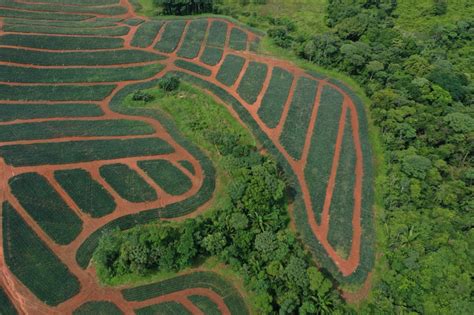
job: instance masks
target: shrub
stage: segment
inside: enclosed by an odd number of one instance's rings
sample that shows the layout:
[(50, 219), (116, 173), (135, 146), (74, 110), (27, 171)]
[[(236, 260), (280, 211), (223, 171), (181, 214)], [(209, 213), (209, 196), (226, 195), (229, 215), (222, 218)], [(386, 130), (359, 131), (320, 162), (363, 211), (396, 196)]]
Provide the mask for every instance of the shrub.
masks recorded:
[(167, 76), (159, 80), (158, 84), (160, 88), (167, 92), (170, 92), (175, 90), (179, 87), (180, 83), (180, 79), (175, 76)]
[(150, 102), (150, 101), (154, 100), (154, 96), (141, 90), (136, 90), (131, 98), (135, 101), (142, 101), (146, 103)]

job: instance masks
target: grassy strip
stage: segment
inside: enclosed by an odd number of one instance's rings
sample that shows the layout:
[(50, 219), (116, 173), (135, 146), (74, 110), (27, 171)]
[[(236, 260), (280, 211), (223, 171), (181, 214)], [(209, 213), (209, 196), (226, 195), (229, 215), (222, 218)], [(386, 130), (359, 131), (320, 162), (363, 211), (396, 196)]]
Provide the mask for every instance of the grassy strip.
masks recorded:
[(212, 290), (221, 296), (232, 314), (239, 314), (243, 315), (249, 313), (248, 309), (239, 292), (229, 283), (216, 274), (211, 272), (194, 272), (192, 273), (179, 276), (156, 283), (123, 290), (122, 293), (125, 299), (129, 301), (141, 301), (191, 288), (206, 288)]
[(65, 14), (45, 12), (34, 12), (22, 11), (7, 9), (0, 9), (0, 17), (17, 18), (36, 20), (50, 20), (73, 21), (80, 21), (92, 18), (94, 17), (91, 15), (87, 15)]
[(73, 315), (89, 315), (93, 314), (102, 315), (119, 315), (124, 313), (115, 305), (111, 302), (105, 301), (91, 301), (83, 304), (75, 310), (73, 311)]
[(142, 161), (138, 162), (138, 166), (146, 172), (149, 177), (168, 193), (172, 195), (178, 196), (185, 193), (192, 187), (192, 183), (190, 179), (182, 172), (170, 162), (166, 160), (155, 160), (151, 161)]
[(63, 164), (85, 162), (100, 160), (115, 159), (127, 157), (146, 156), (172, 153), (173, 149), (168, 143), (159, 138), (139, 138), (141, 139), (107, 140), (75, 141), (51, 143), (43, 143), (20, 145), (7, 145), (0, 147), (0, 156), (2, 156), (7, 164), (15, 166), (28, 166), (51, 164)]
[(271, 128), (275, 128), (278, 124), (284, 108), (284, 106), (288, 98), (293, 79), (293, 75), (282, 68), (275, 67), (272, 72), (272, 77), (270, 81), (269, 86), (262, 100), (258, 113), (259, 116), (266, 125)]
[(314, 105), (318, 82), (304, 77), (301, 77), (298, 81), (286, 120), (281, 134), (279, 140), (290, 156), (298, 160), (301, 156)]
[(241, 51), (246, 50), (247, 46), (247, 34), (243, 31), (241, 29), (237, 28), (234, 27), (231, 32), (229, 44), (229, 48)]
[(211, 71), (210, 70), (203, 67), (197, 65), (191, 62), (190, 62), (183, 60), (179, 60), (179, 59), (174, 62), (174, 64), (177, 66), (183, 69), (184, 69), (200, 74), (204, 76), (209, 76), (211, 75)]
[(69, 207), (46, 179), (42, 176), (36, 173), (25, 173), (9, 179), (9, 183), (11, 190), (22, 206), (48, 236), (58, 244), (65, 245), (73, 241), (82, 230), (82, 222), (78, 216)]
[(204, 62), (205, 64), (213, 66), (218, 64), (222, 58), (223, 54), (223, 49), (206, 46), (200, 58), (200, 61)]
[(263, 85), (263, 83), (267, 75), (267, 70), (268, 68), (266, 64), (255, 62), (250, 62), (248, 67), (237, 90), (238, 94), (249, 104), (255, 103)]
[(11, 271), (35, 296), (48, 305), (55, 306), (75, 296), (80, 291), (80, 285), (76, 277), (70, 273), (68, 269), (55, 255), (39, 238), (20, 216), (11, 205), (5, 202), (3, 205), (2, 219), (4, 247), (3, 246), (5, 261)]
[(313, 211), (318, 223), (321, 222), (321, 215), (324, 203), (324, 199), (326, 194), (327, 184), (329, 180), (335, 148), (338, 131), (338, 127), (342, 108), (343, 96), (336, 90), (325, 85), (322, 92), (314, 131), (312, 135), (307, 164), (305, 168), (305, 176), (310, 193)]
[(34, 48), (40, 49), (61, 50), (87, 50), (110, 49), (120, 48), (123, 47), (123, 39), (119, 38), (91, 37), (74, 37), (58, 36), (36, 35), (10, 34), (0, 36), (0, 45)]
[(352, 232), (353, 230), (352, 223), (354, 204), (355, 166), (356, 162), (355, 149), (353, 139), (350, 112), (347, 112), (346, 118), (346, 122), (341, 150), (341, 155), (337, 171), (336, 181), (329, 213), (330, 213), (328, 240), (331, 245), (335, 248), (338, 253), (344, 257), (349, 255), (352, 243)]
[(107, 51), (85, 52), (55, 52), (33, 51), (25, 50), (18, 48), (0, 48), (0, 61), (18, 63), (49, 66), (53, 65), (70, 66), (89, 65), (87, 66), (106, 65), (114, 65), (162, 60), (165, 58), (159, 55), (143, 51), (135, 50), (117, 50)]
[(140, 315), (161, 315), (159, 314), (166, 315), (192, 315), (192, 313), (186, 309), (183, 305), (173, 301), (165, 302), (148, 306), (135, 310), (135, 314)]
[(39, 3), (22, 3), (9, 0), (0, 0), (0, 6), (6, 8), (16, 9), (23, 10), (47, 12), (56, 12), (79, 13), (109, 15), (118, 15), (126, 13), (128, 11), (125, 7), (117, 5), (105, 7), (74, 6), (63, 5), (64, 3), (47, 4)]
[(131, 42), (131, 46), (145, 48), (151, 46), (163, 24), (163, 21), (149, 21), (140, 25), (137, 30)]
[(232, 86), (237, 79), (240, 73), (245, 62), (245, 59), (239, 56), (233, 55), (227, 55), (223, 63), (218, 72), (216, 77), (218, 81), (228, 86)]
[(116, 82), (132, 80), (141, 80), (149, 78), (157, 74), (163, 69), (163, 65), (159, 64), (148, 65), (132, 67), (102, 68), (85, 68), (79, 69), (75, 68), (63, 69), (40, 69), (11, 66), (4, 66), (0, 65), (0, 81), (6, 82), (31, 83), (77, 83)]
[(36, 33), (51, 34), (58, 34), (81, 35), (90, 35), (113, 36), (121, 36), (125, 35), (129, 32), (129, 28), (125, 26), (109, 28), (82, 28), (60, 27), (52, 27), (48, 25), (43, 26), (39, 25), (10, 25), (8, 24), (3, 26), (3, 31), (6, 32)]
[(95, 218), (103, 216), (113, 212), (116, 206), (116, 204), (113, 198), (106, 189), (93, 179), (88, 171), (81, 169), (74, 169), (72, 170), (61, 170), (54, 173), (55, 178), (62, 187), (70, 196), (81, 210)]
[(224, 48), (227, 36), (227, 30), (228, 26), (226, 22), (220, 21), (213, 21), (211, 24), (208, 37), (206, 44), (207, 46), (211, 47)]
[(116, 22), (109, 19), (97, 19), (93, 21), (58, 21), (38, 20), (34, 20), (11, 18), (6, 18), (2, 21), (4, 21), (4, 25), (26, 25), (30, 26), (34, 25), (43, 26), (55, 27), (72, 28), (78, 28), (82, 29), (89, 28), (113, 27), (117, 26)]
[(165, 53), (170, 53), (174, 51), (177, 47), (184, 31), (186, 25), (186, 21), (175, 20), (177, 21), (170, 21), (166, 24), (165, 29), (161, 37), (159, 42), (155, 45), (154, 49), (158, 50)]
[(208, 297), (204, 296), (197, 295), (193, 295), (188, 297), (189, 300), (201, 310), (204, 314), (209, 315), (221, 315), (221, 313), (217, 305), (211, 300)]
[(15, 86), (3, 84), (0, 84), (0, 100), (29, 101), (85, 101), (89, 100), (94, 101), (100, 101), (110, 94), (116, 85), (77, 86), (60, 86), (56, 85), (34, 86)]
[(179, 57), (191, 59), (197, 57), (205, 37), (208, 23), (208, 21), (204, 19), (205, 20), (195, 20), (191, 21), (189, 25), (182, 45), (177, 53)]
[(17, 105), (5, 104), (0, 103), (0, 122), (13, 121), (13, 120), (24, 119), (68, 117), (68, 118), (75, 117), (95, 117), (103, 115), (103, 111), (98, 105), (92, 104), (61, 104), (57, 105), (39, 104), (29, 105), (31, 104), (21, 104)]
[(98, 120), (58, 121), (52, 121), (4, 125), (0, 125), (0, 142), (16, 141), (23, 140), (48, 139), (54, 138), (87, 136), (115, 136), (138, 135), (146, 135), (155, 133), (154, 128), (142, 121), (118, 119), (112, 120)]
[(13, 304), (10, 300), (5, 292), (1, 286), (0, 289), (0, 314), (7, 315), (14, 315), (18, 314)]
[(103, 165), (100, 169), (100, 174), (115, 191), (123, 198), (131, 202), (143, 202), (156, 200), (158, 197), (154, 189), (150, 186), (147, 183), (140, 175), (126, 165), (122, 164)]

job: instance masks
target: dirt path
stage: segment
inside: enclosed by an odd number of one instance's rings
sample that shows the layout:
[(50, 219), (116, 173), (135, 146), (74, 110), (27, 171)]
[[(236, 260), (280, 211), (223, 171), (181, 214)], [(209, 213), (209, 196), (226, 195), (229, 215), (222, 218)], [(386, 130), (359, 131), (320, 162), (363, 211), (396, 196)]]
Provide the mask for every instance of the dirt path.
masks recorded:
[[(125, 115), (112, 111), (109, 106), (110, 101), (117, 93), (130, 84), (150, 81), (161, 77), (171, 71), (177, 70), (194, 75), (223, 89), (240, 102), (291, 166), (302, 189), (309, 224), (314, 234), (343, 274), (350, 275), (357, 267), (359, 263), (361, 230), (360, 225), (361, 197), (363, 168), (357, 112), (351, 98), (338, 87), (323, 80), (317, 80), (289, 62), (255, 54), (249, 51), (250, 41), (255, 40), (256, 35), (243, 28), (248, 37), (247, 47), (246, 51), (235, 51), (229, 47), (230, 33), (236, 25), (223, 19), (213, 19), (209, 18), (205, 36), (196, 58), (187, 60), (212, 71), (211, 77), (204, 77), (175, 66), (174, 61), (178, 59), (177, 53), (182, 45), (190, 24), (189, 20), (175, 50), (167, 55), (152, 49), (159, 42), (166, 27), (166, 22), (162, 26), (151, 45), (146, 48), (131, 47), (131, 42), (138, 28), (121, 22), (115, 24), (128, 26), (130, 30), (126, 35), (118, 36), (124, 40), (123, 47), (116, 49), (104, 49), (113, 51), (129, 49), (136, 49), (160, 55), (166, 55), (167, 59), (159, 62), (166, 66), (165, 70), (148, 79), (140, 80), (115, 82), (116, 88), (101, 102), (91, 101), (82, 102), (72, 101), (33, 101), (29, 102), (13, 101), (1, 101), (6, 104), (34, 103), (51, 104), (86, 103), (99, 104), (104, 112), (103, 116), (97, 117), (29, 119), (3, 123), (1, 125), (32, 122), (63, 120), (90, 120), (123, 119), (140, 120), (152, 126), (156, 131), (153, 136), (163, 139), (173, 147), (174, 153), (154, 156), (125, 158), (57, 165), (46, 165), (26, 167), (14, 167), (7, 165), (0, 159), (1, 191), (0, 201), (9, 201), (27, 223), (79, 280), (81, 287), (80, 293), (56, 307), (49, 307), (40, 302), (10, 271), (6, 265), (3, 255), (3, 244), (0, 248), (0, 281), (20, 312), (28, 314), (68, 314), (85, 302), (92, 300), (106, 300), (114, 303), (127, 314), (133, 313), (133, 309), (167, 300), (173, 300), (179, 302), (194, 314), (202, 314), (186, 297), (193, 295), (204, 295), (217, 304), (224, 315), (230, 313), (222, 298), (210, 290), (197, 288), (166, 295), (142, 302), (131, 302), (125, 301), (119, 290), (100, 286), (92, 266), (83, 271), (76, 263), (75, 254), (82, 243), (94, 232), (109, 222), (123, 216), (154, 208), (158, 208), (187, 199), (198, 192), (203, 182), (204, 172), (199, 162), (184, 148), (180, 146), (159, 122), (151, 118)], [(83, 229), (76, 239), (66, 246), (57, 245), (28, 214), (11, 192), (7, 183), (11, 177), (33, 171), (45, 176), (56, 191), (83, 222)], [(318, 225), (314, 216), (309, 190), (304, 173), (313, 131), (315, 127), (322, 86), (329, 86), (337, 90), (344, 96), (344, 100), (331, 172), (321, 221)], [(354, 193), (353, 226), (353, 234), (351, 250), (348, 259), (342, 259), (327, 241), (327, 232), (329, 228), (329, 210), (337, 172), (347, 110), (350, 113), (354, 143), (356, 150), (356, 176)], [(293, 160), (281, 144), (279, 138), (283, 129), (295, 91), (296, 83), (301, 76), (320, 82), (307, 133), (301, 160)], [(100, 218), (93, 218), (81, 211), (54, 178), (54, 171), (73, 168), (83, 168), (112, 195), (117, 205), (115, 211)], [(133, 203), (123, 199), (113, 189), (99, 174), (99, 168), (105, 164), (122, 163), (139, 173), (151, 187), (157, 191), (159, 198), (151, 202)], [(273, 67), (280, 67), (295, 75), (278, 125), (274, 128), (267, 127), (257, 113), (270, 82)], [(158, 158), (168, 160), (191, 179), (192, 185), (190, 190), (179, 196), (172, 196), (166, 193), (142, 170), (137, 166), (137, 162)], [(264, 63), (268, 66), (263, 86), (254, 104), (248, 104), (237, 94), (237, 89), (251, 60)], [(222, 20), (228, 25), (223, 57), (217, 65), (212, 67), (200, 62), (209, 33), (212, 20)], [(231, 53), (245, 58), (245, 64), (233, 86), (229, 88), (217, 81), (216, 76), (226, 55)], [(145, 62), (100, 66), (39, 66), (24, 64), (1, 62), (0, 64), (39, 69), (94, 68), (124, 68), (132, 66), (150, 65), (155, 62)], [(121, 136), (119, 137), (77, 137), (0, 143), (0, 145), (99, 139), (130, 139), (144, 136)], [(129, 1), (121, 0), (119, 4), (127, 8), (127, 12), (115, 17), (124, 18), (137, 17)], [(177, 162), (183, 160), (189, 161), (195, 169), (194, 175)], [(204, 211), (211, 200), (190, 214), (176, 220), (195, 216)], [(78, 50), (56, 50), (21, 47), (26, 50), (52, 52), (80, 51)], [(26, 86), (44, 85), (48, 83), (4, 83), (9, 85)], [(89, 85), (108, 84), (109, 83), (68, 83), (55, 85)], [(226, 105), (234, 117), (243, 124), (239, 116), (230, 106)], [(343, 294), (349, 300), (363, 294)], [(96, 18), (111, 17), (103, 14), (93, 14)], [(79, 13), (69, 12), (69, 14), (92, 15), (88, 13)], [(93, 52), (98, 50), (79, 50), (83, 52)], [(2, 29), (2, 19), (0, 19), (0, 33)], [(16, 46), (1, 46), (16, 48)], [(145, 20), (149, 18), (139, 17)], [(223, 102), (213, 95), (221, 103)]]

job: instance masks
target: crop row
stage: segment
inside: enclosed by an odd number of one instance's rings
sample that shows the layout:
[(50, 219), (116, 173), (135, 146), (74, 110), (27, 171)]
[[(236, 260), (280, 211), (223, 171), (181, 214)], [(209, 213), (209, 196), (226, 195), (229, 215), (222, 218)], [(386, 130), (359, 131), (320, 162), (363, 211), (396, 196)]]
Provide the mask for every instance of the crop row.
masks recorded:
[(71, 28), (78, 28), (82, 29), (89, 28), (93, 29), (105, 27), (112, 27), (117, 26), (117, 22), (115, 19), (107, 18), (98, 18), (93, 21), (76, 21), (46, 20), (33, 20), (18, 18), (6, 18), (3, 20), (5, 25), (26, 25), (31, 26), (35, 25), (40, 26), (56, 27)]
[(272, 76), (267, 90), (263, 98), (258, 111), (258, 114), (262, 121), (270, 128), (275, 128), (279, 122), (286, 102), (289, 96), (290, 89), (293, 81), (293, 75), (282, 68), (274, 67), (272, 72)]
[(0, 17), (15, 18), (27, 19), (36, 20), (49, 20), (72, 21), (80, 21), (88, 19), (95, 17), (91, 15), (66, 14), (46, 12), (41, 12), (21, 11), (9, 9), (0, 9)]
[(103, 112), (99, 106), (94, 104), (60, 104), (56, 105), (42, 104), (17, 104), (13, 105), (0, 103), (0, 122), (4, 122), (9, 121), (25, 119), (66, 117), (70, 118), (75, 117), (93, 117), (102, 116)]
[(177, 53), (177, 56), (190, 59), (197, 57), (205, 37), (208, 23), (207, 20), (194, 20), (189, 23), (182, 45)]
[(52, 27), (48, 25), (21, 25), (23, 24), (15, 25), (11, 25), (7, 24), (3, 26), (3, 31), (6, 32), (34, 33), (51, 34), (58, 34), (81, 35), (90, 35), (113, 36), (121, 36), (125, 35), (129, 32), (129, 28), (125, 26), (114, 27), (110, 28), (92, 28), (56, 27)]
[(169, 161), (160, 159), (161, 160), (142, 161), (138, 162), (138, 166), (145, 171), (148, 176), (165, 191), (169, 194), (177, 196), (181, 195), (188, 191), (192, 187), (192, 183), (190, 179), (179, 169), (170, 162)]
[(188, 297), (189, 300), (201, 310), (204, 314), (209, 315), (221, 315), (221, 313), (217, 305), (211, 300), (208, 297), (199, 295), (193, 295)]
[(108, 214), (114, 211), (116, 204), (113, 198), (105, 188), (93, 179), (90, 173), (82, 169), (74, 169), (70, 170), (59, 170), (54, 173), (55, 178), (62, 187), (68, 194), (82, 211), (88, 214), (92, 217), (100, 217)]
[(0, 100), (27, 101), (89, 101), (87, 100), (98, 101), (102, 100), (111, 93), (116, 86), (115, 85), (73, 86), (50, 85), (38, 86), (19, 86), (3, 84), (0, 84)]
[(207, 46), (206, 46), (201, 56), (200, 61), (201, 61), (206, 64), (212, 66), (217, 65), (222, 58), (223, 54), (223, 49)]
[(288, 114), (279, 140), (290, 156), (298, 160), (301, 156), (314, 106), (317, 87), (317, 81), (303, 77), (298, 80)]
[(265, 79), (267, 75), (268, 66), (265, 63), (250, 62), (237, 90), (238, 94), (249, 104), (254, 104), (261, 90)]
[(165, 26), (165, 29), (161, 36), (160, 41), (153, 48), (165, 53), (170, 53), (174, 51), (177, 47), (181, 38), (186, 25), (186, 21), (180, 20), (169, 21)]
[(158, 197), (154, 189), (136, 172), (125, 164), (113, 164), (111, 165), (105, 165), (100, 168), (100, 174), (113, 189), (123, 198), (131, 202), (144, 202), (156, 200)]
[(84, 52), (56, 52), (34, 51), (26, 50), (18, 48), (0, 48), (0, 61), (7, 62), (49, 66), (55, 65), (68, 66), (86, 65), (90, 66), (103, 65), (115, 65), (131, 63), (146, 62), (156, 61), (164, 58), (159, 55), (143, 51), (135, 50), (116, 50), (106, 51)]
[(232, 86), (237, 79), (245, 63), (245, 59), (239, 56), (233, 55), (227, 55), (224, 61), (217, 74), (216, 79), (220, 82), (228, 86)]
[(159, 31), (163, 25), (163, 21), (149, 21), (140, 25), (137, 30), (131, 42), (131, 46), (145, 48), (151, 46)]
[(181, 67), (179, 68), (185, 69), (204, 76), (209, 76), (211, 75), (211, 71), (194, 63), (179, 59), (174, 62), (176, 66)]
[(318, 223), (321, 221), (321, 214), (323, 207), (326, 194), (327, 184), (329, 180), (335, 148), (342, 105), (343, 97), (338, 91), (330, 87), (325, 86), (322, 91), (317, 116), (315, 127), (311, 136), (311, 142), (308, 155), (308, 161), (305, 167), (305, 176), (309, 190), (312, 203), (312, 208)]
[(159, 314), (166, 315), (192, 315), (192, 313), (186, 309), (183, 305), (173, 301), (164, 302), (157, 304), (151, 305), (135, 310), (135, 315), (161, 315)]
[(156, 283), (122, 290), (122, 293), (125, 299), (129, 301), (144, 301), (156, 297), (180, 291), (185, 289), (200, 288), (206, 288), (212, 290), (221, 296), (232, 314), (248, 314), (248, 309), (238, 291), (229, 283), (217, 274), (210, 272), (203, 272), (201, 271), (179, 276)]
[(73, 311), (72, 315), (89, 315), (93, 314), (108, 315), (120, 315), (124, 313), (115, 305), (111, 302), (107, 301), (91, 301), (83, 304), (75, 310)]
[(9, 183), (11, 190), (22, 206), (48, 236), (58, 244), (64, 245), (69, 243), (75, 239), (82, 229), (82, 222), (80, 219), (44, 177), (36, 173), (26, 173), (10, 178)]
[(44, 3), (61, 4), (65, 5), (84, 6), (101, 6), (112, 5), (116, 5), (120, 3), (120, 0), (42, 0), (40, 1)]
[(0, 314), (7, 315), (15, 315), (18, 313), (17, 312), (13, 304), (1, 286), (0, 287)]
[(224, 48), (227, 36), (227, 30), (228, 26), (225, 22), (216, 20), (212, 22), (209, 30), (209, 34), (206, 43), (207, 46), (210, 47), (220, 48)]
[(10, 204), (5, 202), (3, 205), (2, 220), (4, 245), (3, 250), (6, 263), (13, 274), (35, 295), (46, 304), (54, 306), (69, 299), (78, 293), (80, 289), (79, 283), (76, 277), (70, 273), (68, 269), (55, 255), (39, 238)]
[(0, 6), (4, 8), (9, 8), (14, 9), (35, 11), (48, 12), (57, 12), (80, 13), (94, 14), (109, 15), (117, 15), (126, 13), (126, 8), (118, 5), (103, 7), (76, 6), (68, 6), (63, 3), (46, 4), (40, 3), (24, 3), (8, 0), (0, 0)]
[(15, 166), (30, 166), (50, 164), (64, 164), (86, 162), (100, 160), (115, 159), (129, 157), (146, 156), (168, 154), (173, 153), (174, 149), (166, 142), (159, 138), (139, 138), (137, 139), (124, 139), (77, 141), (46, 143), (40, 143), (16, 145), (7, 145), (0, 147), (0, 156), (4, 158), (7, 164)]
[(61, 50), (89, 50), (110, 49), (114, 49), (123, 47), (123, 38), (93, 37), (81, 37), (37, 35), (11, 34), (7, 34), (0, 37), (0, 45), (23, 47), (40, 49)]
[(243, 31), (241, 29), (237, 28), (234, 27), (231, 32), (229, 43), (229, 48), (236, 50), (243, 51), (241, 50), (246, 50), (247, 46), (247, 34)]

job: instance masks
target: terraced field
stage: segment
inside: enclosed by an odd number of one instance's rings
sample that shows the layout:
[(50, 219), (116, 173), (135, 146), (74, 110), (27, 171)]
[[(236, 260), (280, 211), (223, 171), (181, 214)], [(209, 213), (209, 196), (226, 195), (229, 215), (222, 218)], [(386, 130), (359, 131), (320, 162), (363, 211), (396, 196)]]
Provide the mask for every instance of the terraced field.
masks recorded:
[(30, 314), (116, 312), (144, 314), (163, 312), (167, 314), (203, 313), (244, 314), (248, 311), (238, 291), (215, 274), (200, 271), (143, 287), (122, 289), (106, 288), (99, 285), (90, 260), (102, 231), (112, 228), (124, 229), (159, 219), (181, 219), (199, 214), (211, 199), (215, 188), (214, 168), (206, 155), (179, 134), (170, 120), (154, 111), (121, 106), (125, 97), (136, 90), (153, 87), (162, 76), (174, 74), (206, 90), (218, 99), (242, 122), (250, 127), (256, 136), (284, 167), (296, 192), (292, 214), (298, 230), (318, 261), (341, 281), (364, 280), (373, 266), (372, 200), (372, 164), (363, 104), (352, 91), (339, 82), (308, 73), (290, 63), (254, 54), (260, 36), (224, 19), (152, 20), (136, 16), (128, 0), (44, 0), (38, 1), (6, 0), (0, 2), (0, 144), (1, 235), (0, 268), (1, 300), (10, 300), (18, 312)]

